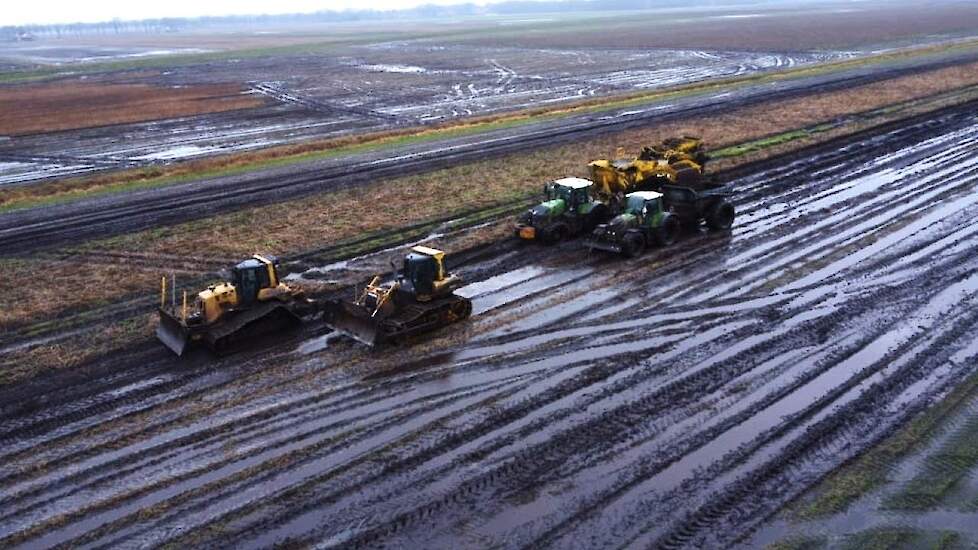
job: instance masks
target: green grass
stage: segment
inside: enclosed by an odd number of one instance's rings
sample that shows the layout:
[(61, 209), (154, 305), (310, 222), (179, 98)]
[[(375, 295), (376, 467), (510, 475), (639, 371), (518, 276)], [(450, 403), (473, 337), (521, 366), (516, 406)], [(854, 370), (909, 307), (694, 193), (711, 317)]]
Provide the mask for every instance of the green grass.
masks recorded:
[(875, 447), (833, 473), (814, 490), (812, 498), (798, 502), (789, 512), (789, 516), (796, 520), (811, 520), (843, 512), (853, 503), (867, 493), (882, 486), (889, 481), (889, 473), (896, 463), (913, 451), (921, 448), (934, 438), (948, 418), (958, 411), (961, 405), (978, 391), (978, 374), (970, 377), (941, 402), (913, 420), (909, 424)]
[(936, 452), (925, 459), (922, 470), (898, 492), (888, 497), (883, 503), (885, 509), (921, 511), (933, 509), (941, 504), (951, 491), (978, 466), (978, 417), (970, 419)]
[(962, 547), (962, 539), (959, 533), (951, 531), (939, 531), (921, 530), (899, 526), (895, 527), (881, 527), (846, 536), (841, 548), (845, 550), (950, 550)]

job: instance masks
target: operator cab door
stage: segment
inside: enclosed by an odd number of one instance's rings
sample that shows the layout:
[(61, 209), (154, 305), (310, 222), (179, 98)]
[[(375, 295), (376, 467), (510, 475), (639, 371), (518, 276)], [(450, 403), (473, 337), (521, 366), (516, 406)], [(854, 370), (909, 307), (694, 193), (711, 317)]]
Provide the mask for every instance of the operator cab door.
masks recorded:
[(235, 268), (236, 275), (235, 279), (239, 301), (242, 306), (249, 306), (256, 302), (259, 290), (258, 269), (253, 267)]
[(641, 212), (641, 216), (642, 216), (640, 225), (650, 225), (658, 213), (662, 210), (660, 202), (662, 200), (658, 198), (656, 199), (646, 201)]
[(416, 296), (421, 296), (431, 295), (434, 291), (434, 282), (437, 277), (437, 267), (436, 260), (430, 257), (411, 253), (405, 258), (404, 272), (405, 278), (410, 284)]
[(573, 193), (571, 203), (568, 210), (576, 211), (580, 206), (585, 204), (586, 202), (588, 190), (586, 189), (575, 189)]

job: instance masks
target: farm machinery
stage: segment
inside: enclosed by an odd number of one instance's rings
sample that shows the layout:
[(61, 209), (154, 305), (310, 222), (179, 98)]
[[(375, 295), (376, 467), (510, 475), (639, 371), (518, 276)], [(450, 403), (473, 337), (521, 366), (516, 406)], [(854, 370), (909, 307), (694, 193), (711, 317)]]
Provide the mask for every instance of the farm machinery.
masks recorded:
[(585, 244), (588, 248), (618, 253), (628, 257), (639, 255), (650, 244), (670, 245), (676, 241), (680, 228), (678, 218), (673, 214), (665, 210), (662, 193), (652, 191), (638, 191), (627, 195), (623, 212), (614, 218), (608, 223), (597, 226)]
[(270, 256), (255, 255), (233, 267), (231, 280), (210, 286), (198, 293), (192, 304), (184, 291), (179, 304), (171, 278), (168, 299), (167, 277), (162, 278), (157, 338), (179, 356), (193, 343), (202, 343), (216, 353), (231, 351), (237, 343), (293, 325), (321, 311), (326, 324), (334, 330), (372, 346), (387, 343), (396, 343), (467, 318), (471, 315), (472, 306), (469, 300), (453, 293), (462, 283), (461, 276), (446, 273), (443, 251), (416, 245), (406, 257), (394, 280), (383, 284), (376, 276), (353, 301), (335, 300), (317, 302), (306, 297), (302, 289), (285, 284), (279, 280), (277, 259)]
[(585, 243), (588, 248), (618, 253), (628, 257), (638, 256), (649, 245), (669, 246), (675, 242), (681, 229), (697, 229), (704, 223), (712, 230), (725, 230), (731, 228), (735, 214), (734, 208), (727, 199), (731, 193), (727, 190), (717, 187), (699, 191), (689, 187), (663, 185), (660, 192), (652, 191), (643, 191), (631, 193), (626, 196), (624, 211), (607, 223), (598, 225)]
[[(178, 356), (192, 344), (200, 342), (218, 353), (228, 351), (238, 342), (297, 323), (319, 312), (330, 329), (372, 346), (401, 342), (468, 318), (473, 310), (471, 301), (455, 292), (463, 284), (460, 276), (446, 272), (444, 251), (415, 245), (388, 282), (377, 276), (350, 300), (312, 301), (300, 289), (280, 281), (278, 259), (257, 254), (233, 267), (230, 280), (205, 288), (189, 303), (186, 291), (178, 305), (174, 282), (170, 280), (170, 300), (167, 304), (167, 278), (163, 279), (157, 337)], [(698, 137), (665, 140), (660, 146), (647, 147), (633, 160), (598, 160), (588, 164), (592, 179), (571, 177), (553, 180), (544, 186), (545, 200), (527, 211), (518, 221), (514, 231), (520, 239), (553, 243), (582, 234), (589, 235), (586, 246), (634, 257), (651, 245), (670, 245), (676, 241), (681, 228), (696, 229), (705, 223), (710, 229), (730, 229), (735, 213), (726, 190), (707, 181), (701, 170), (708, 158)]]
[(279, 262), (275, 257), (256, 254), (231, 268), (231, 280), (210, 286), (197, 293), (193, 302), (188, 304), (187, 292), (183, 291), (181, 303), (177, 303), (175, 281), (170, 279), (170, 300), (167, 304), (167, 277), (161, 279), (161, 301), (158, 309), (160, 321), (156, 334), (160, 341), (179, 356), (193, 343), (202, 343), (216, 353), (228, 352), (239, 342), (298, 323), (304, 315), (314, 312), (314, 304), (305, 297), (302, 290), (281, 282), (278, 274)]
[(660, 145), (646, 147), (635, 159), (595, 160), (588, 165), (591, 179), (571, 177), (551, 181), (544, 186), (544, 201), (530, 209), (519, 218), (515, 228), (515, 235), (522, 240), (535, 240), (549, 244), (582, 234), (590, 234), (596, 227), (623, 211), (626, 194), (638, 191), (662, 191), (663, 186), (672, 184), (695, 189), (707, 184), (702, 169), (708, 159), (702, 141), (696, 137), (669, 138)]
[(552, 244), (583, 233), (589, 233), (596, 225), (605, 221), (611, 216), (608, 205), (592, 196), (593, 183), (587, 179), (569, 177), (552, 181), (543, 186), (546, 200), (530, 209), (519, 218), (515, 228), (516, 236), (524, 240), (537, 240), (545, 243)]
[(703, 169), (709, 158), (700, 138), (688, 137), (666, 139), (658, 146), (645, 147), (635, 159), (596, 160), (588, 164), (591, 179), (594, 183), (594, 195), (600, 200), (607, 202), (616, 200), (621, 201), (626, 194), (636, 191), (660, 191), (663, 185), (677, 185), (696, 188), (704, 184)]
[(472, 307), (471, 301), (454, 293), (463, 284), (460, 276), (447, 273), (444, 264), (444, 252), (423, 246), (414, 246), (404, 260), (403, 265), (392, 281), (381, 283), (378, 275), (352, 301), (332, 300), (323, 304), (324, 320), (332, 329), (371, 346), (401, 342), (423, 333), (429, 332), (465, 319), (471, 315)]

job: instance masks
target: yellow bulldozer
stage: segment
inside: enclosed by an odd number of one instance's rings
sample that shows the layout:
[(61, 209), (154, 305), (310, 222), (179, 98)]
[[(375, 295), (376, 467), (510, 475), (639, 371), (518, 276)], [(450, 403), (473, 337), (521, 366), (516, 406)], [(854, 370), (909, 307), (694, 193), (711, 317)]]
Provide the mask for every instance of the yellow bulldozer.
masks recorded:
[(405, 258), (402, 267), (391, 281), (383, 283), (378, 275), (352, 301), (330, 300), (323, 305), (324, 322), (332, 329), (370, 346), (402, 342), (422, 333), (429, 332), (467, 318), (471, 315), (472, 305), (470, 300), (454, 293), (462, 284), (461, 276), (447, 273), (444, 263), (444, 251), (416, 245)]
[(598, 199), (609, 202), (620, 201), (626, 194), (638, 191), (661, 191), (662, 185), (680, 185), (686, 187), (697, 188), (704, 184), (703, 167), (709, 159), (701, 138), (685, 136), (680, 138), (671, 138), (663, 141), (661, 145), (643, 148), (642, 152), (634, 159), (596, 160), (588, 165), (593, 186), (592, 192)]
[(281, 282), (278, 271), (279, 263), (275, 257), (256, 254), (231, 268), (231, 280), (210, 286), (198, 293), (192, 303), (188, 303), (188, 295), (184, 290), (178, 303), (175, 282), (171, 277), (168, 297), (168, 280), (164, 276), (161, 281), (160, 320), (156, 335), (160, 341), (179, 356), (193, 343), (202, 343), (216, 353), (225, 353), (233, 350), (237, 343), (300, 322), (303, 316), (315, 310), (314, 302), (306, 298), (302, 289)]

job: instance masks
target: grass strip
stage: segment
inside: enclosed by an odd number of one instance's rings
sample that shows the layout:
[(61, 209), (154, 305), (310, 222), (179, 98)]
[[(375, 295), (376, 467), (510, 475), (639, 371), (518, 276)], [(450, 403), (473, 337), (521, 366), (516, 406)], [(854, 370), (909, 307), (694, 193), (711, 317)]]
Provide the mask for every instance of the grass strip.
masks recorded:
[(913, 478), (898, 492), (886, 498), (883, 503), (883, 509), (919, 511), (931, 510), (940, 505), (947, 495), (965, 479), (978, 465), (978, 416), (970, 419), (935, 453), (927, 457), (920, 472)]
[(711, 152), (710, 156), (714, 159), (734, 158), (791, 142), (812, 137), (823, 133), (853, 125), (871, 123), (881, 118), (888, 117), (913, 108), (925, 106), (950, 99), (958, 99), (965, 101), (973, 97), (978, 97), (978, 84), (947, 92), (943, 92), (932, 96), (907, 101), (861, 113), (840, 117), (835, 120), (806, 127), (775, 134), (762, 138), (728, 146)]
[(815, 498), (795, 505), (788, 515), (794, 519), (802, 521), (816, 519), (843, 512), (853, 503), (864, 495), (889, 481), (889, 473), (896, 463), (913, 451), (921, 448), (940, 432), (944, 423), (954, 414), (959, 411), (961, 406), (978, 391), (978, 373), (969, 377), (937, 405), (929, 409), (875, 447), (828, 476), (814, 491)]

